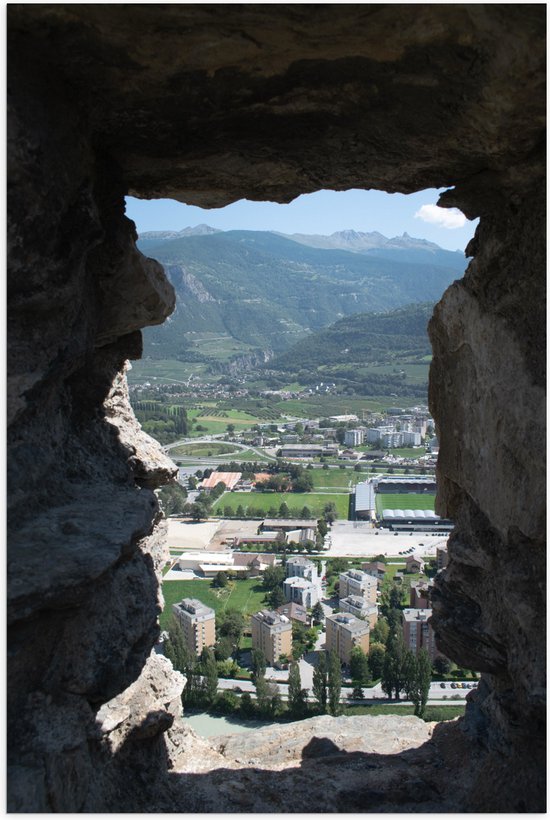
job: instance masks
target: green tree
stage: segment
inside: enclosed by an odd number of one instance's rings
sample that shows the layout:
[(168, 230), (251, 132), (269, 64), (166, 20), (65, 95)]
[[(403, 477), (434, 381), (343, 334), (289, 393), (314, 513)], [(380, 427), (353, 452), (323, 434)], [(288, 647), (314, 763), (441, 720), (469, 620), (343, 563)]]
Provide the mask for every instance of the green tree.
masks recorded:
[(271, 506), (268, 510), (267, 515), (268, 518), (272, 519), (277, 517), (278, 515), (278, 511), (275, 507)]
[(232, 435), (235, 431), (235, 425), (232, 423), (230, 423), (226, 425), (226, 429), (229, 434)]
[(217, 661), (224, 661), (228, 659), (231, 655), (233, 651), (233, 643), (230, 637), (226, 636), (220, 636), (217, 640), (214, 649), (215, 656)]
[(351, 698), (354, 700), (362, 700), (364, 699), (364, 695), (362, 687), (359, 685), (355, 685), (352, 691)]
[(326, 654), (323, 650), (318, 653), (318, 662), (313, 672), (312, 687), (312, 691), (322, 713), (326, 713), (327, 709), (327, 688), (328, 680)]
[(256, 692), (256, 700), (258, 711), (264, 716), (268, 715), (270, 711), (272, 692), (266, 679), (263, 673), (257, 675), (254, 681)]
[(277, 586), (269, 593), (268, 598), (268, 602), (270, 607), (274, 610), (281, 606), (285, 603), (285, 597), (282, 588), (279, 586)]
[(326, 504), (325, 503), (323, 513), (324, 513), (324, 517), (327, 523), (332, 524), (337, 518), (337, 510), (335, 502), (330, 502)]
[(262, 650), (258, 648), (254, 648), (251, 655), (252, 679), (254, 683), (260, 677), (264, 677), (266, 669), (266, 659)]
[(188, 650), (182, 627), (176, 617), (172, 616), (169, 623), (168, 630), (168, 637), (164, 644), (164, 650), (165, 656), (169, 659), (176, 670), (184, 673), (191, 662), (194, 662), (194, 658)]
[(370, 644), (368, 659), (372, 676), (375, 680), (381, 677), (382, 673), (386, 648), (383, 644), (374, 642)]
[(209, 512), (207, 508), (201, 503), (193, 503), (190, 507), (190, 515), (192, 519), (198, 522), (204, 519), (208, 518)]
[(350, 659), (350, 672), (352, 680), (357, 682), (360, 684), (367, 684), (371, 679), (371, 672), (369, 666), (368, 657), (361, 647), (357, 646), (351, 650)]
[(292, 662), (289, 669), (288, 684), (288, 702), (289, 710), (293, 717), (299, 717), (303, 715), (307, 709), (307, 690), (301, 688), (301, 678), (298, 663)]
[(262, 582), (264, 589), (271, 590), (281, 585), (285, 577), (285, 572), (282, 566), (277, 565), (275, 566), (268, 566), (263, 573)]
[(216, 588), (223, 588), (227, 586), (229, 580), (227, 574), (223, 571), (219, 571), (214, 578), (212, 582), (212, 586)]
[(216, 615), (218, 621), (217, 628), (220, 637), (228, 637), (231, 641), (234, 648), (238, 646), (244, 627), (244, 616), (239, 612), (235, 610), (227, 610), (223, 613), (220, 613)]
[(439, 675), (447, 675), (450, 673), (452, 666), (451, 661), (446, 657), (442, 655), (438, 655), (435, 659), (433, 663), (434, 671)]
[(328, 527), (326, 522), (324, 518), (322, 518), (317, 521), (317, 530), (320, 535), (324, 538), (326, 535), (328, 531)]
[(342, 681), (341, 664), (338, 655), (334, 652), (330, 650), (328, 661), (328, 674), (327, 678), (328, 690), (328, 701), (329, 711), (333, 716), (337, 716), (341, 712), (340, 700)]
[(224, 506), (223, 511), (224, 517), (230, 518), (233, 517), (234, 513), (233, 509), (231, 506), (228, 505)]
[(308, 506), (304, 506), (301, 511), (301, 513), (300, 517), (303, 519), (311, 519), (312, 515), (310, 508)]
[(236, 510), (236, 517), (239, 518), (244, 518), (245, 514), (243, 506), (239, 504)]
[(406, 658), (404, 676), (404, 687), (408, 698), (414, 705), (414, 712), (416, 716), (423, 717), (428, 698), (431, 681), (431, 662), (428, 654), (426, 650), (422, 648), (419, 652), (416, 658), (412, 652), (406, 652)]
[(281, 518), (286, 519), (284, 518), (289, 518), (289, 510), (288, 505), (284, 502), (282, 502), (279, 508), (278, 515)]
[(209, 647), (205, 647), (201, 653), (198, 670), (203, 680), (204, 693), (206, 702), (210, 704), (214, 702), (217, 693), (218, 681), (218, 673), (217, 666), (213, 650)]
[(250, 694), (251, 693), (246, 692), (241, 695), (240, 702), (240, 711), (244, 716), (249, 717), (253, 716), (256, 711), (255, 705)]
[(400, 692), (404, 688), (405, 658), (406, 649), (403, 640), (402, 628), (398, 627), (389, 637), (383, 666), (381, 683), (383, 691), (391, 698), (393, 690), (395, 693), (395, 697), (399, 698)]
[(320, 602), (317, 602), (312, 609), (311, 615), (314, 622), (321, 623), (324, 618), (324, 611), (322, 606)]
[(386, 618), (380, 617), (375, 625), (371, 631), (370, 638), (372, 643), (377, 643), (385, 645), (387, 641), (389, 635), (390, 629)]
[(361, 472), (362, 468), (360, 464), (358, 462), (356, 465), (355, 463), (354, 470), (356, 472)]

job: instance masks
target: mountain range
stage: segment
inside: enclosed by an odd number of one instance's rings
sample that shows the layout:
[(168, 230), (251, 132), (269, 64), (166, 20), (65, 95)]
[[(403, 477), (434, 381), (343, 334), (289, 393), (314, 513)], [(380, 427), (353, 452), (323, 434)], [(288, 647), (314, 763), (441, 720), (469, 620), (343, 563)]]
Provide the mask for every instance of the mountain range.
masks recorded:
[[(388, 311), (413, 303), (436, 302), (451, 282), (463, 274), (466, 264), (463, 253), (445, 251), (432, 243), (406, 236), (388, 239), (380, 234), (343, 231), (327, 237), (296, 235), (290, 237), (272, 232), (235, 230), (222, 232), (204, 225), (177, 231), (144, 232), (137, 241), (140, 250), (162, 263), (177, 293), (177, 309), (163, 326), (144, 330), (144, 355), (149, 358), (188, 361), (205, 361), (204, 351), (193, 340), (193, 333), (207, 333), (229, 339), (267, 356), (286, 350), (299, 340), (347, 315)], [(324, 241), (328, 247), (314, 247)]]

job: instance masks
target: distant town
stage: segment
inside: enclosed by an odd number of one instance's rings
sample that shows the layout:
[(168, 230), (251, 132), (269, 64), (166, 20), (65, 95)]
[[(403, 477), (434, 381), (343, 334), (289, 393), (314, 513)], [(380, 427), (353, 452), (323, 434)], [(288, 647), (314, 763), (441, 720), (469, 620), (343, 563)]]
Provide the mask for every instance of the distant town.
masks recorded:
[(170, 556), (163, 579), (162, 639), (158, 646), (188, 678), (184, 706), (265, 719), (300, 718), (311, 714), (366, 709), (412, 708), (417, 715), (438, 708), (437, 716), (459, 714), (465, 693), (477, 684), (475, 673), (458, 668), (437, 649), (429, 620), (431, 613), (430, 592), (435, 574), (447, 564), (446, 542), (453, 522), (436, 513), (435, 461), (439, 447), (427, 407), (389, 407), (387, 411), (258, 422), (238, 431), (229, 421), (224, 432), (199, 435), (165, 445), (166, 452), (180, 464), (178, 481), (183, 493), (178, 503), (168, 487), (158, 494), (167, 507)]

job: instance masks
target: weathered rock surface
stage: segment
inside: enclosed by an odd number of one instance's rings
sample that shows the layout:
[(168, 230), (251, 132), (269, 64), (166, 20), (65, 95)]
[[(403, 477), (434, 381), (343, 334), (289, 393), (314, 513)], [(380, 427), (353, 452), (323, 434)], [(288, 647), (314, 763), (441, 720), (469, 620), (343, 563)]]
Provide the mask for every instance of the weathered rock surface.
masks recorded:
[[(14, 811), (288, 811), (280, 795), (297, 794), (296, 804), (320, 811), (423, 810), (543, 811), (545, 798), (544, 723), (544, 486), (543, 437), (545, 238), (544, 222), (545, 8), (539, 5), (157, 5), (127, 6), (14, 4), (8, 10), (9, 107), (8, 446), (8, 611), (9, 615), (8, 720), (9, 806)], [(460, 727), (439, 727), (419, 749), (386, 756), (364, 751), (341, 753), (337, 784), (327, 801), (324, 756), (276, 771), (242, 768), (178, 727), (172, 707), (155, 699), (148, 658), (158, 631), (158, 571), (162, 561), (161, 519), (153, 488), (170, 479), (174, 469), (159, 448), (139, 432), (128, 404), (123, 374), (126, 360), (141, 356), (140, 326), (162, 322), (173, 307), (173, 294), (157, 264), (136, 252), (134, 227), (124, 216), (124, 194), (167, 197), (214, 208), (243, 197), (287, 201), (308, 191), (359, 187), (407, 192), (429, 187), (451, 187), (439, 201), (482, 219), (468, 253), (474, 257), (463, 280), (448, 289), (429, 328), (434, 348), (429, 399), (441, 440), (438, 508), (455, 518), (450, 564), (435, 584), (434, 621), (441, 647), (460, 662), (485, 674)], [(199, 747), (217, 770), (171, 773)], [(155, 665), (164, 696), (173, 692), (169, 670)], [(317, 754), (343, 742), (346, 734), (310, 747)], [(136, 701), (140, 718), (117, 720)], [(95, 715), (103, 706), (107, 729), (100, 732)], [(418, 755), (418, 777), (405, 767)]]

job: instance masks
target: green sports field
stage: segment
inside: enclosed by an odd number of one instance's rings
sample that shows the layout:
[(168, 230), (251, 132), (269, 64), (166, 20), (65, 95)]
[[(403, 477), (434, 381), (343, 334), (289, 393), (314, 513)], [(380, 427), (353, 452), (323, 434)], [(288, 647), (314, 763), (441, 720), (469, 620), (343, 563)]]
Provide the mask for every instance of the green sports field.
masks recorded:
[(164, 609), (160, 617), (160, 624), (162, 629), (166, 629), (172, 613), (172, 605), (187, 597), (196, 598), (206, 605), (218, 612), (228, 609), (238, 610), (244, 614), (249, 614), (256, 612), (264, 606), (265, 591), (258, 579), (243, 579), (232, 582), (228, 587), (221, 589), (212, 588), (212, 580), (164, 581), (162, 587), (165, 604)]
[(305, 505), (311, 510), (312, 518), (320, 518), (325, 505), (332, 502), (336, 505), (337, 513), (339, 519), (347, 520), (349, 508), (349, 495), (343, 492), (329, 493), (276, 493), (272, 492), (256, 493), (226, 492), (215, 504), (214, 511), (228, 506), (232, 507), (235, 513), (238, 506), (242, 506), (245, 512), (250, 507), (258, 509), (263, 509), (266, 513), (272, 507), (278, 510), (283, 501), (289, 508), (291, 517), (298, 516)]
[(410, 494), (406, 493), (388, 494), (376, 493), (376, 510), (379, 515), (383, 509), (398, 509), (403, 510), (407, 509), (414, 510), (433, 510), (435, 503), (435, 495), (431, 494)]

